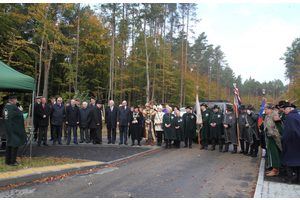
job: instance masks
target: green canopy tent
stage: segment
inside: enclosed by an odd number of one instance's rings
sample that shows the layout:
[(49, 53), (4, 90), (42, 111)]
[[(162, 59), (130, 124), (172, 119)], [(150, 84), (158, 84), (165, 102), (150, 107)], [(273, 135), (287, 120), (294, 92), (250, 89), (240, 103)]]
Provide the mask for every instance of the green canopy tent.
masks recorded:
[(35, 91), (35, 82), (34, 78), (31, 77), (23, 74), (11, 68), (1, 61), (0, 62), (0, 91), (22, 92), (24, 92), (28, 93), (34, 91)]
[[(31, 137), (32, 137), (33, 127), (34, 100), (35, 92), (36, 89), (35, 84), (35, 79), (27, 75), (25, 75), (13, 69), (1, 61), (0, 62), (0, 91), (19, 92), (28, 93), (32, 92), (32, 109), (31, 130)], [(31, 142), (30, 152), (30, 156), (31, 158), (32, 150), (32, 144)], [(31, 139), (32, 142), (32, 138)]]

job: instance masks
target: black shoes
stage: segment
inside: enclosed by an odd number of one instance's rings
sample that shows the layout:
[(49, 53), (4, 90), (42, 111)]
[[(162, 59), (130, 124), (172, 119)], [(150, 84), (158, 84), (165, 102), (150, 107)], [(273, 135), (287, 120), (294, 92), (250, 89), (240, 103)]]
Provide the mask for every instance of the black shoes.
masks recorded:
[(50, 146), (46, 143), (43, 143), (44, 146)]
[(48, 140), (51, 141), (53, 141), (53, 139)]
[(42, 145), (39, 143), (38, 142), (37, 147), (40, 147)]
[(76, 142), (78, 141), (74, 142), (74, 144), (78, 145), (78, 142)]
[(192, 145), (190, 145), (189, 148), (192, 149)]
[(211, 151), (215, 150), (215, 147), (211, 147)]
[(111, 141), (108, 141), (107, 144), (111, 144)]
[(132, 142), (131, 146), (134, 146), (134, 142)]
[(122, 145), (123, 143), (124, 142), (120, 142), (119, 145)]
[(113, 144), (115, 144), (114, 140), (112, 143)]
[(203, 148), (206, 150), (208, 150), (208, 147), (206, 146)]
[(60, 145), (62, 145), (62, 143), (60, 142), (57, 143)]
[(187, 148), (187, 144), (186, 146), (185, 144), (183, 148)]
[(70, 142), (68, 140), (67, 145), (70, 145)]
[(53, 142), (53, 146), (57, 145), (55, 144), (57, 143)]
[(79, 143), (84, 143), (84, 141), (80, 141)]
[(123, 143), (126, 145), (128, 145), (126, 141)]
[(138, 145), (141, 146), (140, 142), (138, 142)]
[(204, 148), (205, 147), (201, 145), (200, 150), (203, 150)]

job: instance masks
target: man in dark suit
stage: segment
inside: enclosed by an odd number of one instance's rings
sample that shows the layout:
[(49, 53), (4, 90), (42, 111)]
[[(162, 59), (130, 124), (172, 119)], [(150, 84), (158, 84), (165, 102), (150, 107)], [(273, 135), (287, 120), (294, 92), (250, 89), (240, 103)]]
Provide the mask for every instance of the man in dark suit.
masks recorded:
[[(52, 121), (52, 116), (50, 116), (50, 124), (51, 138), (49, 141), (53, 141), (54, 139), (53, 133), (53, 129), (51, 121)], [(51, 103), (49, 104), (50, 108), (51, 110), (53, 106), (54, 105), (56, 104), (56, 98), (55, 97), (51, 97)], [(58, 137), (57, 134), (56, 137)]]
[(41, 103), (41, 96), (37, 96), (36, 99), (36, 101), (34, 105), (34, 129), (35, 127), (34, 141), (37, 141), (38, 133), (38, 122), (37, 109), (37, 105)]
[(77, 105), (76, 106), (75, 101), (73, 98), (71, 101), (71, 104), (67, 107), (66, 112), (66, 122), (64, 123), (68, 124), (68, 136), (67, 145), (69, 145), (71, 140), (71, 130), (73, 130), (73, 134), (74, 138), (73, 140), (75, 144), (78, 144), (77, 139), (77, 126), (79, 123), (79, 109)]
[(39, 131), (38, 144), (37, 146), (40, 146), (42, 141), (43, 141), (43, 145), (48, 146), (47, 141), (47, 130), (49, 123), (49, 117), (51, 114), (51, 110), (49, 105), (45, 103), (47, 102), (46, 101), (45, 97), (42, 97), (41, 99), (41, 103), (37, 105), (37, 122), (39, 127)]
[(88, 134), (88, 131), (91, 120), (91, 109), (87, 108), (87, 103), (85, 102), (83, 102), (82, 107), (79, 111), (80, 131), (80, 143), (83, 143), (85, 137), (86, 143), (88, 143), (90, 142), (90, 138)]
[(57, 103), (52, 105), (51, 113), (52, 111), (51, 118), (51, 122), (53, 134), (53, 145), (56, 145), (56, 141), (58, 141), (58, 144), (62, 145), (61, 141), (62, 133), (62, 127), (64, 119), (65, 111), (65, 107), (62, 103), (62, 98), (60, 97), (58, 98), (57, 99)]
[(127, 102), (124, 100), (121, 107), (119, 107), (117, 114), (117, 125), (119, 125), (120, 137), (120, 141), (119, 145), (123, 144), (123, 134), (124, 136), (124, 144), (127, 145), (127, 131), (128, 127), (130, 124), (130, 109), (127, 105)]
[[(105, 108), (105, 122), (107, 126), (107, 132), (108, 144), (112, 143), (113, 144), (115, 143), (116, 137), (117, 118), (118, 109), (115, 105), (114, 107), (114, 101), (112, 100), (110, 100), (109, 104), (110, 105)], [(112, 132), (112, 136), (111, 134)]]
[(94, 107), (91, 113), (91, 121), (90, 125), (91, 133), (91, 139), (93, 140), (93, 144), (102, 144), (102, 114), (101, 112), (102, 102), (103, 101), (99, 100), (96, 105), (96, 107)]

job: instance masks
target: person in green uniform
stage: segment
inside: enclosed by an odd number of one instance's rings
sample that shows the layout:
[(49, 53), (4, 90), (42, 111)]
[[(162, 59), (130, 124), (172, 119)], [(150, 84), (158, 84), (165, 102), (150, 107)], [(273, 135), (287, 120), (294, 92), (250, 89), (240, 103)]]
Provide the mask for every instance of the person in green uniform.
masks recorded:
[(185, 141), (185, 145), (184, 148), (187, 148), (189, 142), (189, 148), (192, 149), (192, 144), (194, 137), (195, 139), (196, 131), (196, 115), (193, 113), (191, 113), (192, 108), (189, 106), (186, 107), (186, 112), (183, 116), (184, 128)]
[(240, 108), (240, 112), (238, 118), (239, 133), (239, 137), (241, 146), (241, 151), (238, 153), (245, 154), (246, 154), (245, 147), (246, 128), (245, 126), (246, 124), (246, 119), (247, 115), (245, 105), (241, 105)]
[(182, 140), (183, 142), (185, 138), (184, 137), (184, 124), (183, 119), (180, 115), (180, 111), (178, 110), (174, 113), (176, 114), (175, 121), (176, 136), (176, 140), (174, 141), (176, 148), (180, 148), (180, 144)]
[(218, 140), (219, 144), (219, 152), (222, 152), (223, 146), (222, 138), (223, 130), (223, 113), (219, 111), (219, 107), (218, 105), (214, 105), (213, 108), (213, 112), (211, 113), (209, 122), (210, 126), (210, 138), (212, 142), (212, 146), (211, 150), (215, 150), (216, 140)]
[(281, 120), (278, 115), (273, 109), (274, 105), (268, 102), (265, 106), (265, 110), (266, 116), (264, 122), (264, 130), (267, 137), (266, 138), (266, 144), (268, 156), (268, 164), (274, 169), (271, 171), (267, 172), (267, 176), (278, 176), (279, 174), (279, 169), (281, 166), (280, 158), (282, 149), (281, 140), (281, 135), (283, 130), (283, 126)]
[(234, 112), (233, 114), (233, 107), (229, 105), (227, 105), (227, 112), (224, 117), (224, 128), (225, 144), (225, 148), (223, 152), (228, 152), (229, 146), (229, 144), (233, 143), (233, 149), (232, 153), (237, 153), (238, 140), (237, 138), (236, 127), (237, 129), (236, 122), (236, 116)]
[(201, 107), (202, 122), (203, 126), (200, 131), (201, 146), (200, 149), (201, 150), (205, 149), (206, 151), (208, 148), (208, 143), (210, 135), (210, 128), (209, 121), (211, 112), (208, 110), (207, 109), (208, 106), (204, 103), (203, 103), (200, 105)]
[(5, 160), (6, 165), (18, 166), (20, 164), (16, 162), (16, 160), (18, 147), (25, 144), (27, 139), (27, 138), (24, 125), (24, 117), (22, 113), (23, 109), (21, 106), (19, 107), (16, 106), (17, 100), (17, 96), (16, 94), (13, 94), (9, 95), (9, 101), (5, 106), (2, 111), (3, 115), (3, 119), (6, 129), (7, 142), (6, 149), (6, 162)]
[(164, 132), (164, 139), (166, 144), (166, 148), (171, 148), (171, 140), (175, 140), (176, 139), (175, 132), (175, 124), (176, 120), (175, 119), (175, 115), (170, 113), (172, 112), (172, 107), (167, 107), (167, 113), (163, 115), (163, 120), (162, 125)]

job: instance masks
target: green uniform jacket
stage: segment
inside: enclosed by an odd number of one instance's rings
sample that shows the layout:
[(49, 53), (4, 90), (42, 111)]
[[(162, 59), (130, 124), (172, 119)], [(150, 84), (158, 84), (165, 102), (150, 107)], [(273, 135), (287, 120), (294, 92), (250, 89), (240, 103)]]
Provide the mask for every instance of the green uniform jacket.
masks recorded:
[[(164, 114), (162, 123), (162, 127), (164, 131), (164, 138), (167, 139), (172, 140), (176, 140), (176, 135), (175, 124), (176, 122), (175, 115), (173, 114), (166, 113), (168, 114)], [(169, 125), (170, 124), (172, 125), (168, 128), (164, 126), (166, 125)]]
[(177, 117), (176, 115), (175, 119), (176, 121), (175, 123), (175, 127), (179, 126), (180, 127), (179, 129), (175, 129), (176, 131), (176, 140), (180, 141), (184, 141), (185, 137), (184, 136), (184, 125), (183, 118), (181, 116)]
[(24, 122), (24, 117), (22, 113), (15, 104), (7, 103), (5, 107), (3, 109), (3, 119), (6, 127), (7, 141), (7, 146), (16, 147), (18, 147), (25, 144), (27, 140), (27, 136), (25, 131)]
[(210, 126), (209, 122), (211, 113), (209, 110), (204, 110), (206, 111), (201, 111), (202, 116), (203, 126), (200, 133), (201, 133), (200, 136), (201, 140), (205, 139), (209, 139), (210, 137)]
[(210, 139), (214, 138), (217, 139), (222, 139), (223, 131), (223, 113), (222, 113), (218, 111), (219, 112), (214, 113), (213, 111), (210, 116), (209, 124), (214, 123), (216, 123), (216, 126), (214, 127), (210, 126)]
[(194, 139), (196, 134), (196, 115), (192, 113), (186, 113), (181, 117), (183, 118), (184, 126), (184, 132), (185, 138), (190, 138)]

